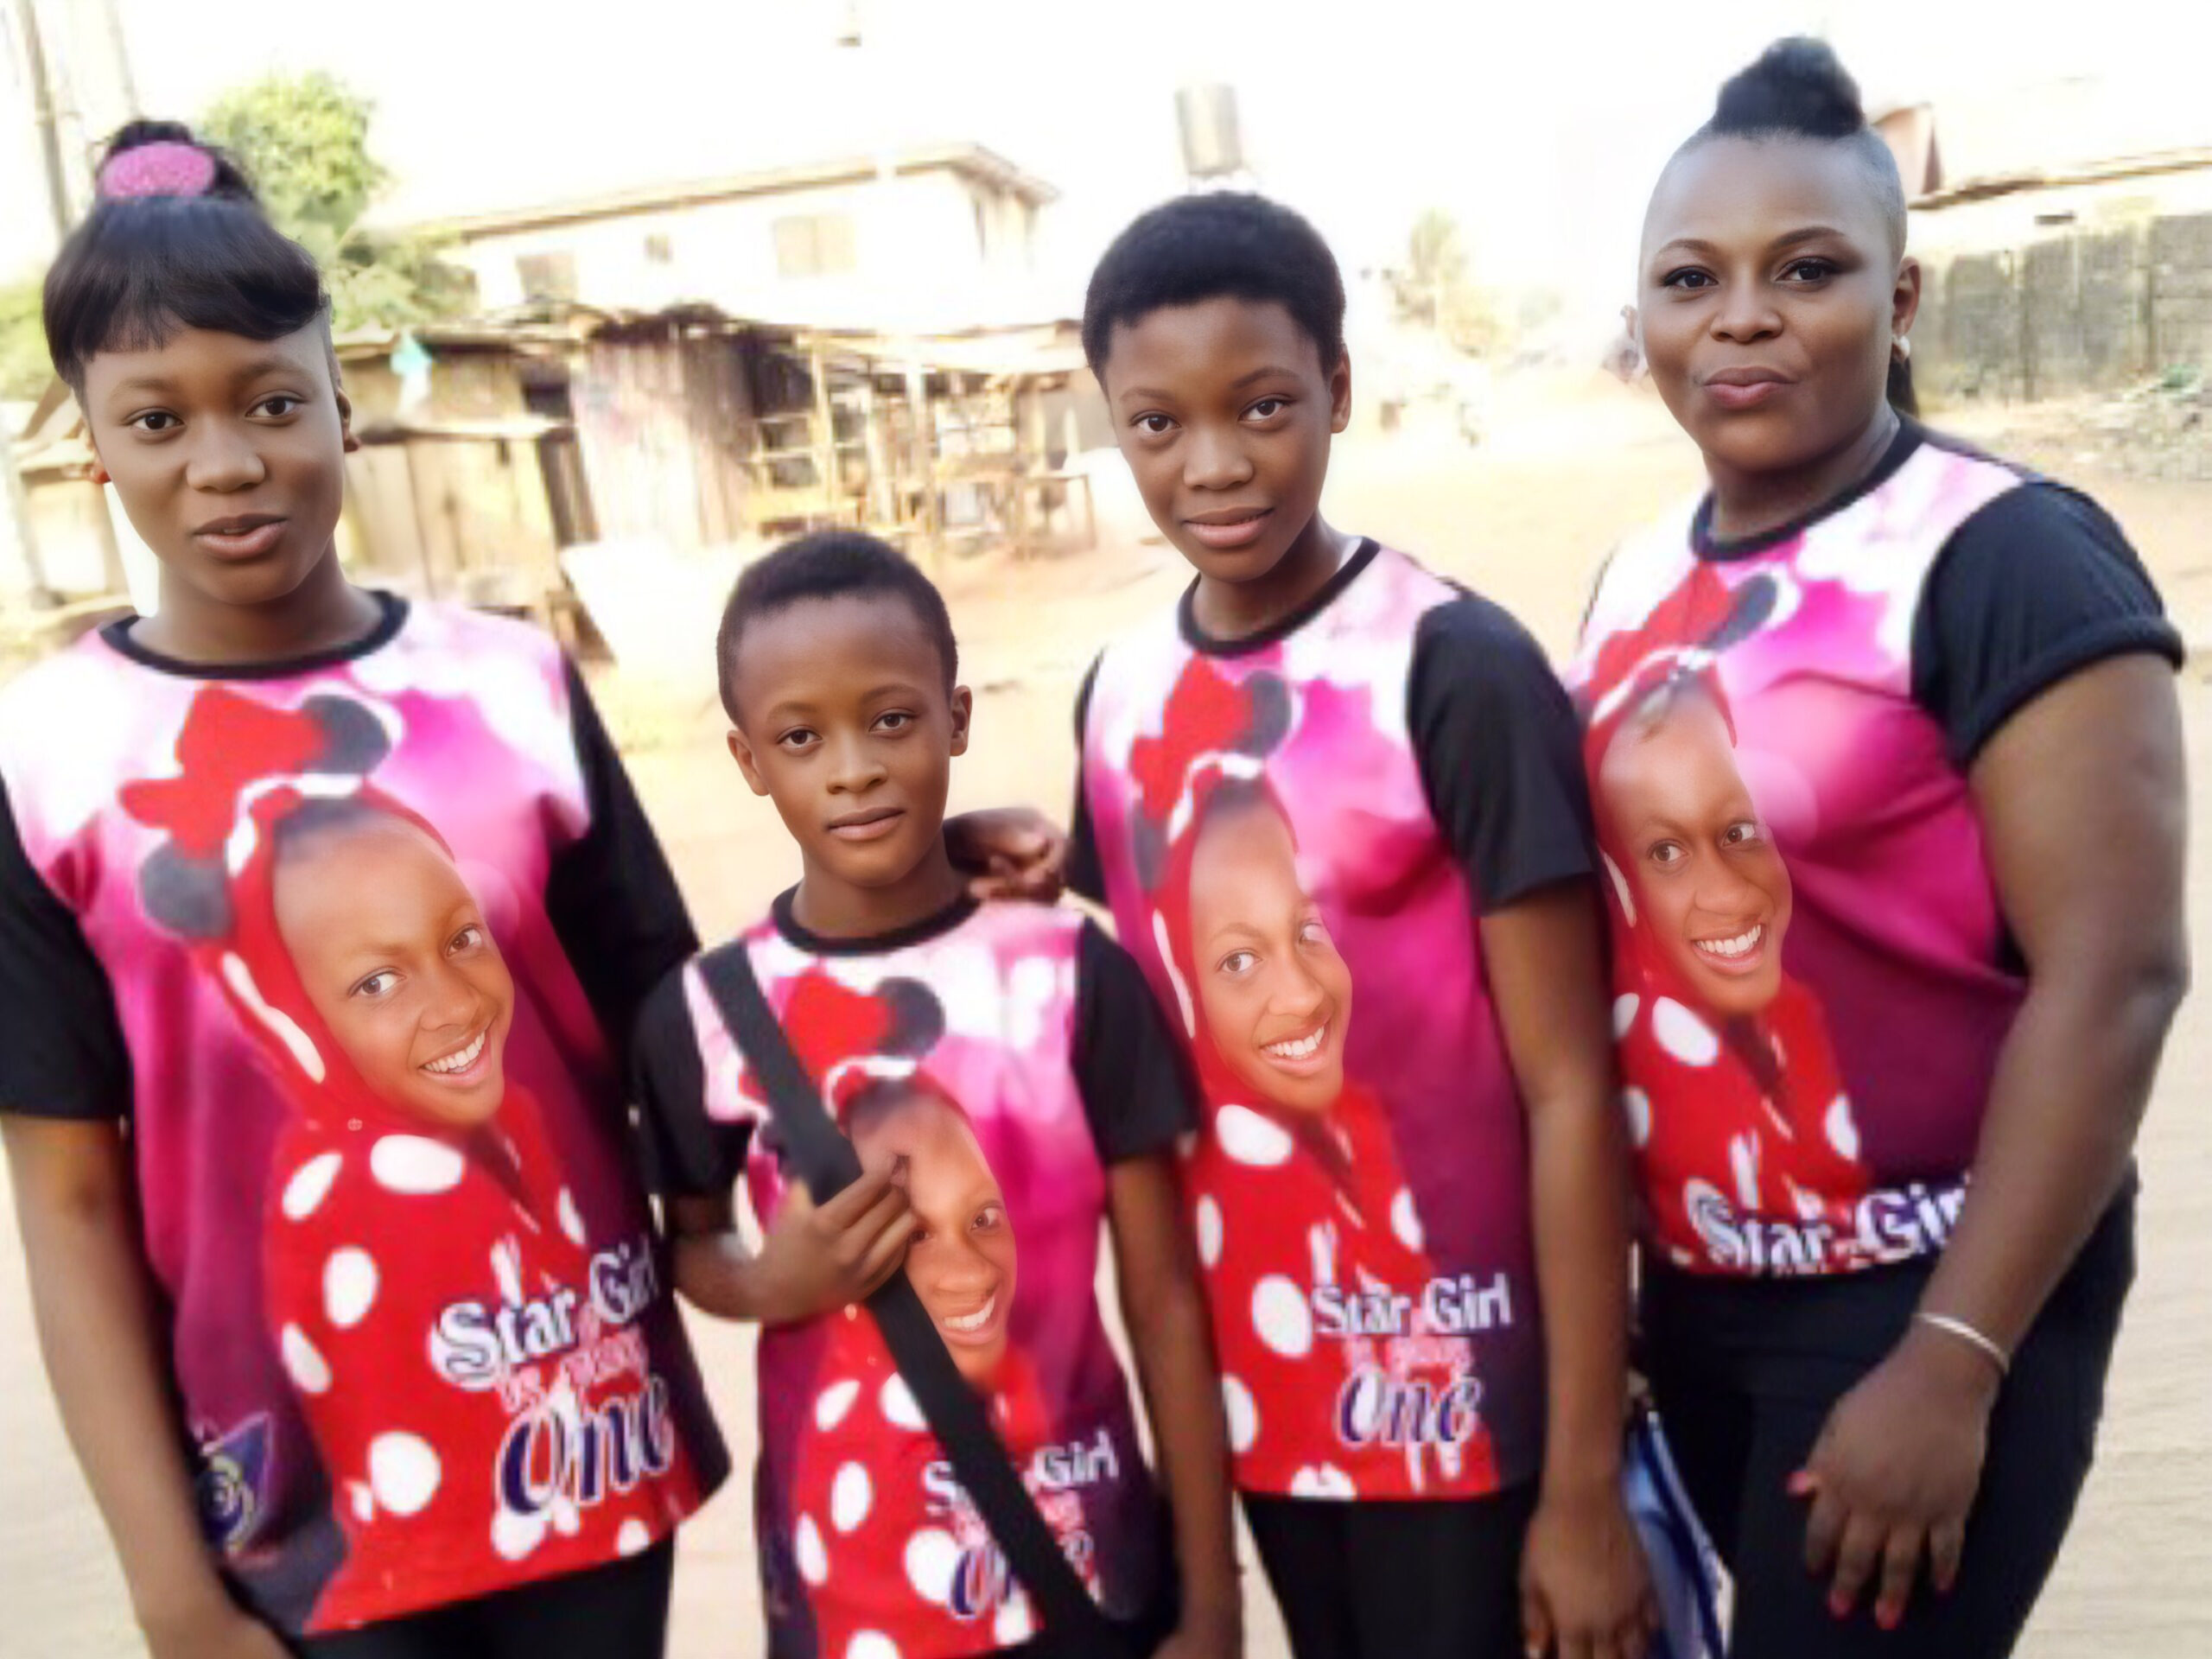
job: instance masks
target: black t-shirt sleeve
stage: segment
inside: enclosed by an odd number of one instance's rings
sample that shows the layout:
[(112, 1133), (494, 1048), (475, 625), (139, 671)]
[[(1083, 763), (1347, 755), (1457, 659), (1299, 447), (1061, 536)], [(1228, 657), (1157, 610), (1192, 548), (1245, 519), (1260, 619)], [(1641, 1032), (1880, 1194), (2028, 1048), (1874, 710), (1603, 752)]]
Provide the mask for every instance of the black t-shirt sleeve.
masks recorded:
[(575, 739), (586, 785), (588, 820), (583, 836), (556, 853), (549, 879), (545, 902), (549, 917), (610, 1041), (620, 1045), (637, 1027), (639, 1011), (651, 988), (696, 950), (697, 943), (674, 878), (617, 752), (573, 664), (566, 667)]
[(1951, 537), (1930, 575), (1915, 619), (1912, 648), (1912, 695), (1945, 730), (1955, 762), (1964, 768), (2013, 713), (2057, 682), (2106, 658), (2143, 651), (2181, 664), (2183, 648), (2139, 559), (2114, 519), (2088, 497), (2054, 482), (2037, 479), (2005, 493), (1970, 517)]
[(1432, 608), (1419, 624), (1408, 694), (1409, 730), (1432, 811), (1466, 873), (1479, 912), (1492, 912), (1550, 883), (1590, 874), (1593, 869), (1589, 810), (1578, 726), (1567, 695), (1532, 637), (1501, 607), (1471, 594)]
[(0, 1110), (38, 1116), (92, 1120), (125, 1118), (130, 1114), (131, 1067), (110, 982), (75, 918), (29, 861), (3, 786), (0, 786)]
[(1101, 659), (1095, 658), (1082, 680), (1075, 707), (1075, 732), (1077, 748), (1077, 772), (1066, 863), (1066, 884), (1071, 891), (1095, 903), (1105, 903), (1104, 880), (1094, 827), (1088, 807), (1084, 760), (1089, 709)]
[(1078, 944), (1077, 1025), (1073, 1056), (1076, 1076), (1100, 1160), (1108, 1164), (1166, 1151), (1198, 1122), (1196, 1094), (1182, 1051), (1135, 960), (1093, 923), (1084, 922)]
[(728, 1192), (743, 1168), (752, 1125), (716, 1121), (707, 1111), (707, 1079), (679, 969), (668, 974), (645, 999), (631, 1045), (631, 1073), (639, 1163), (648, 1189), (663, 1197), (721, 1196)]

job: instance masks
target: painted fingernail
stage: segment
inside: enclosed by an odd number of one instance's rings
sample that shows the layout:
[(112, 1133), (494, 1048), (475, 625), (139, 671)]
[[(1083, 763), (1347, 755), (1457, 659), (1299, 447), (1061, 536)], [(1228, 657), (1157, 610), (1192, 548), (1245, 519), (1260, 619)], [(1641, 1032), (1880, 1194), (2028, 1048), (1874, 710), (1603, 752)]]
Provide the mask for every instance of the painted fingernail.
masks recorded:
[(1792, 1473), (1785, 1485), (1789, 1497), (1802, 1497), (1808, 1496), (1815, 1489), (1815, 1480), (1809, 1471), (1801, 1470)]
[(1893, 1631), (1902, 1621), (1902, 1611), (1886, 1605), (1877, 1609), (1876, 1618), (1878, 1626), (1885, 1631)]
[(1840, 1619), (1847, 1618), (1851, 1611), (1851, 1603), (1840, 1594), (1832, 1594), (1828, 1600), (1827, 1606), (1832, 1617)]

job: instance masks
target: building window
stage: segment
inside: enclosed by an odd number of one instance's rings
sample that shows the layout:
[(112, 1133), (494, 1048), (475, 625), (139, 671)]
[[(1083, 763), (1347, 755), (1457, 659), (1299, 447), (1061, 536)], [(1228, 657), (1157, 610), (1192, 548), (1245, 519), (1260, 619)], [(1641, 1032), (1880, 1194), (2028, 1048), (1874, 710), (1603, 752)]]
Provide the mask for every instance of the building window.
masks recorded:
[(518, 278), (526, 301), (574, 301), (577, 291), (575, 255), (564, 251), (518, 256), (516, 262)]
[(788, 279), (801, 279), (851, 273), (857, 266), (854, 224), (849, 214), (826, 213), (784, 217), (773, 224), (779, 275)]
[(665, 265), (673, 262), (671, 238), (664, 233), (652, 233), (644, 238), (645, 257), (651, 264)]

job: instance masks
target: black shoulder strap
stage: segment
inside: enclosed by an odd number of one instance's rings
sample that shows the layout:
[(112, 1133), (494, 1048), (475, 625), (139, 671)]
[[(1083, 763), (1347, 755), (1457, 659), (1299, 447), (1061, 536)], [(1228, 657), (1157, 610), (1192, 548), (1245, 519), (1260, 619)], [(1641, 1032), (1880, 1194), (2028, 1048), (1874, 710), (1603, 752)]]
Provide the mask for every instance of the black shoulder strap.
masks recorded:
[[(901, 1376), (1016, 1577), (1027, 1588), (1047, 1631), (1075, 1653), (1117, 1659), (1122, 1645), (1065, 1555), (991, 1424), (982, 1402), (963, 1376), (903, 1271), (880, 1287), (868, 1302)], [(818, 1204), (825, 1202), (862, 1174), (856, 1152), (835, 1122), (761, 990), (742, 940), (710, 951), (699, 960), (704, 981), (768, 1101), (793, 1164)]]

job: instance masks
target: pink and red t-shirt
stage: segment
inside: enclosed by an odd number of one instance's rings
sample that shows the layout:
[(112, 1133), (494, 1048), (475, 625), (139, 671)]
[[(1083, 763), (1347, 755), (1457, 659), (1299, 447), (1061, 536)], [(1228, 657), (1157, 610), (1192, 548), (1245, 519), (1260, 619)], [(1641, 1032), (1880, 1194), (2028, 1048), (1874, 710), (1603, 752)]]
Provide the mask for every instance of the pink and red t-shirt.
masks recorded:
[(1745, 1275), (1819, 1275), (1938, 1252), (1960, 1214), (1999, 1052), (2026, 988), (1987, 861), (1967, 771), (1986, 741), (2026, 702), (2065, 676), (2113, 654), (2145, 651), (2178, 660), (2178, 642), (2117, 526), (2083, 497), (1940, 442), (1909, 421), (1871, 478), (1804, 522), (1731, 545), (1709, 533), (1709, 501), (1683, 511), (1621, 546), (1600, 577), (1573, 673), (1614, 929), (1614, 1022), (1648, 1236), (1662, 1262), (1692, 1272)]
[(518, 625), (385, 597), (381, 624), (358, 645), (313, 659), (214, 672), (154, 656), (118, 625), (29, 671), (0, 696), (0, 1100), (17, 1114), (127, 1120), (137, 1169), (146, 1251), (169, 1313), (164, 1338), (191, 1440), (210, 1543), (251, 1603), (286, 1632), (344, 1630), (613, 1560), (652, 1546), (701, 1503), (727, 1467), (671, 1300), (664, 1257), (629, 1160), (615, 1049), (647, 990), (693, 943), (671, 878), (580, 683), (549, 640)]
[(1544, 1392), (1522, 1108), (1488, 988), (1478, 931), (1484, 915), (1592, 868), (1574, 720), (1565, 695), (1529, 636), (1495, 607), (1437, 578), (1405, 555), (1364, 542), (1301, 611), (1265, 633), (1230, 642), (1206, 637), (1190, 601), (1105, 650), (1084, 690), (1071, 881), (1104, 903), (1196, 1065), (1207, 1117), (1185, 1165), (1185, 1192), (1210, 1298), (1236, 1480), (1246, 1491), (1340, 1500), (1477, 1497), (1534, 1476), (1540, 1462)]
[[(827, 939), (798, 923), (787, 893), (767, 919), (722, 949), (744, 950), (795, 1052), (868, 1168), (893, 1168), (921, 1224), (904, 1268), (1071, 1562), (1109, 1619), (1134, 1626), (1158, 1621), (1172, 1584), (1166, 1511), (1144, 1460), (1127, 1383), (1101, 1320), (1095, 1284), (1112, 1165), (1172, 1150), (1194, 1116), (1173, 1045), (1134, 966), (1099, 929), (1071, 911), (966, 902), (898, 935)], [(760, 1444), (755, 1512), (771, 1653), (781, 1659), (957, 1659), (1015, 1645), (1039, 1633), (1027, 1596), (1014, 1580), (863, 1307), (763, 1332), (759, 1344)], [(656, 994), (641, 1020), (638, 1052), (646, 1151), (665, 1192), (721, 1196), (741, 1179), (760, 1225), (772, 1224), (788, 1191), (777, 1125), (696, 963)]]

